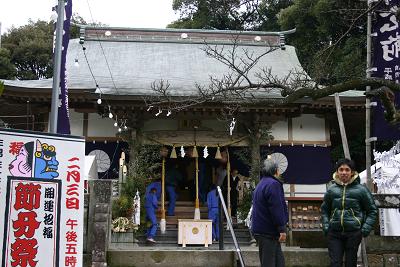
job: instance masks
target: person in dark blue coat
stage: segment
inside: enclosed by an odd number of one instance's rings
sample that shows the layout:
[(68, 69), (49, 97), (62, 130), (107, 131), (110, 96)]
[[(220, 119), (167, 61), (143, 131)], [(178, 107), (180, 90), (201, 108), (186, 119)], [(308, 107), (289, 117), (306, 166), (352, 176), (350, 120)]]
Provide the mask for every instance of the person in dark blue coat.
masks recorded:
[(146, 190), (145, 195), (146, 195), (150, 192), (152, 188), (155, 188), (156, 190), (156, 194), (155, 192), (158, 201), (161, 201), (161, 181), (159, 180), (158, 180), (151, 182), (146, 188)]
[(258, 243), (260, 261), (262, 267), (284, 267), (285, 265), (280, 243), (286, 241), (286, 225), (288, 222), (288, 211), (284, 196), (283, 185), (277, 178), (279, 174), (278, 166), (276, 162), (269, 158), (264, 161), (261, 175), (261, 179), (253, 193), (252, 226), (252, 232)]
[(175, 214), (175, 206), (177, 197), (176, 190), (176, 189), (183, 179), (182, 175), (178, 169), (178, 165), (175, 161), (170, 168), (166, 170), (166, 191), (168, 195), (169, 203), (167, 213), (168, 216), (174, 216)]
[(157, 189), (154, 187), (150, 189), (150, 190), (145, 196), (145, 203), (146, 217), (146, 221), (149, 221), (151, 224), (147, 231), (147, 241), (151, 243), (155, 243), (154, 237), (156, 233), (157, 229), (157, 226), (156, 211), (158, 207), (158, 201), (156, 195)]
[(208, 216), (208, 219), (212, 220), (212, 235), (213, 241), (217, 241), (219, 238), (219, 221), (218, 206), (218, 202), (219, 200), (217, 190), (215, 186), (216, 185), (212, 185), (210, 190), (207, 195)]

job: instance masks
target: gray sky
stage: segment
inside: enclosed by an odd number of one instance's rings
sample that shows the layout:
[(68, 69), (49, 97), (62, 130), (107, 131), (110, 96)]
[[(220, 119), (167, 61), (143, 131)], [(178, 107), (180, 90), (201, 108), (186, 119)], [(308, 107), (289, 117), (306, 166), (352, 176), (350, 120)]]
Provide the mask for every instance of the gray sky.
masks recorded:
[[(94, 21), (101, 22), (110, 26), (117, 27), (148, 28), (165, 28), (167, 24), (174, 20), (178, 17), (172, 9), (172, 0), (73, 0), (73, 12), (79, 14), (88, 22), (92, 22), (89, 10), (88, 3), (91, 9)], [(27, 24), (30, 18), (35, 21), (39, 19), (48, 21), (52, 15), (51, 8), (58, 2), (55, 0), (0, 0), (0, 21), (2, 24), (1, 33), (5, 32), (13, 25), (17, 27)]]

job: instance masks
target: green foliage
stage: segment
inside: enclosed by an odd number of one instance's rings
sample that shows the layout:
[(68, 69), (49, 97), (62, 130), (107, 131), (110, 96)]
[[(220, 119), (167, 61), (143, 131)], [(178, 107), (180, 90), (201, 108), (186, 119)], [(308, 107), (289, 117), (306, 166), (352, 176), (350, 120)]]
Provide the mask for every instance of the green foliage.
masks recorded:
[[(365, 77), (365, 71), (364, 73), (366, 49), (364, 42), (366, 33), (362, 18), (348, 33), (350, 23), (358, 11), (365, 8), (365, 3), (357, 1), (333, 0), (295, 0), (294, 4), (280, 11), (279, 16), (279, 23), (284, 30), (296, 28), (296, 33), (288, 36), (289, 43), (296, 47), (300, 61), (308, 72), (314, 79), (323, 84), (332, 84), (344, 81), (350, 78), (361, 77)], [(339, 43), (335, 43), (341, 36), (345, 36)], [(327, 49), (330, 44), (334, 45), (332, 49)]]
[(261, 20), (259, 24), (260, 26), (253, 29), (253, 30), (270, 31), (280, 31), (281, 29), (278, 19), (278, 15), (281, 10), (288, 7), (289, 6), (293, 3), (293, 0), (265, 0), (261, 2), (261, 3), (258, 11), (261, 17)]
[(180, 18), (168, 26), (172, 28), (203, 29), (238, 30), (255, 30), (259, 29), (266, 30), (278, 30), (277, 18), (276, 15), (279, 10), (289, 4), (292, 0), (266, 0), (262, 1), (256, 0), (216, 0), (212, 1), (206, 0), (173, 0), (173, 9), (180, 13)]
[(133, 199), (137, 191), (139, 191), (141, 199), (141, 207), (144, 207), (144, 200), (145, 188), (148, 183), (151, 182), (150, 177), (157, 178), (160, 174), (161, 163), (160, 152), (160, 146), (154, 145), (142, 145), (131, 142), (130, 145), (130, 149), (135, 152), (130, 155), (130, 161), (128, 167), (128, 173), (126, 183), (122, 185), (121, 195), (119, 198), (113, 201), (113, 211), (112, 218), (122, 217), (126, 217), (130, 218), (132, 215), (133, 209)]
[(51, 78), (53, 73), (52, 60), (53, 26), (54, 24), (39, 20), (36, 22), (31, 21), (26, 25), (16, 28), (11, 28), (3, 37), (3, 46), (11, 52), (11, 62), (16, 66), (16, 78), (21, 80)]
[[(4, 48), (0, 48), (0, 78), (3, 79), (12, 79), (14, 78), (16, 74), (16, 70), (14, 65), (11, 62), (11, 55), (9, 50)], [(2, 91), (0, 87), (0, 96)]]
[(1, 80), (0, 82), (0, 96), (1, 96), (4, 90), (4, 84)]
[(244, 220), (246, 219), (251, 207), (252, 203), (252, 191), (250, 190), (244, 190), (242, 202), (241, 201), (239, 206), (238, 204), (238, 217), (240, 220)]
[[(16, 28), (11, 28), (7, 33), (2, 36), (2, 43), (3, 47), (0, 51), (0, 78), (6, 79), (35, 80), (53, 77), (53, 39), (54, 23), (40, 20), (36, 21), (29, 20), (27, 25)], [(71, 21), (70, 38), (79, 38), (79, 25), (87, 25), (88, 23), (78, 14), (74, 13)], [(103, 25), (102, 23), (96, 22), (88, 25)]]
[(118, 199), (114, 199), (112, 205), (112, 218), (125, 217), (130, 218), (132, 215), (132, 198), (128, 195), (122, 194)]
[(236, 148), (233, 152), (234, 156), (241, 162), (247, 166), (250, 167), (251, 165), (251, 151), (249, 147), (238, 147), (240, 148)]

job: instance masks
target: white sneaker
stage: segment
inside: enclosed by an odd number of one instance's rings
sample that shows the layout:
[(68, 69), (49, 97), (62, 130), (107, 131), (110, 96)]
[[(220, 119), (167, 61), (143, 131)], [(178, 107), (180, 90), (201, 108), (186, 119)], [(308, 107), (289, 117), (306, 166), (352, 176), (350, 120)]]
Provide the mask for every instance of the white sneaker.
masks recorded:
[(152, 238), (147, 238), (147, 242), (152, 243), (156, 243), (156, 241)]

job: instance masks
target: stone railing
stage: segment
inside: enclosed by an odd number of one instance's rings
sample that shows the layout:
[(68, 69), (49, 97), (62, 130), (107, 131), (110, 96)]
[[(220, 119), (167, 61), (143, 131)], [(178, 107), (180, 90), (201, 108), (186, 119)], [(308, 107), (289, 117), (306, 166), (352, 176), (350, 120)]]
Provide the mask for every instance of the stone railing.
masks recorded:
[(97, 267), (103, 267), (107, 266), (107, 251), (109, 242), (110, 234), (109, 235), (111, 220), (111, 189), (112, 180), (91, 180), (89, 182), (90, 194), (88, 198), (89, 205), (88, 206), (87, 218), (86, 251), (90, 256), (89, 265), (85, 264), (86, 266)]

